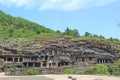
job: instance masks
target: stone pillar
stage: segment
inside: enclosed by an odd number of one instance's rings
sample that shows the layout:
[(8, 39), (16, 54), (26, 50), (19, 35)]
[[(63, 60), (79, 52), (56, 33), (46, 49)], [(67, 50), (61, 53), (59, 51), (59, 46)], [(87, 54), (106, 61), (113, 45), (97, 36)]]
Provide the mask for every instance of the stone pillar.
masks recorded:
[(101, 63), (103, 63), (103, 60), (101, 58)]
[(107, 59), (108, 64), (109, 62), (109, 60)]
[(103, 62), (104, 64), (104, 59), (102, 60)]
[(43, 67), (43, 62), (41, 60), (40, 65), (42, 69)]
[(102, 60), (102, 63), (104, 63), (104, 60)]
[(15, 62), (15, 58), (13, 56), (12, 61), (13, 62)]
[(102, 61), (103, 60), (99, 59), (99, 63), (102, 63)]
[(104, 62), (107, 63), (105, 58)]
[(80, 62), (82, 62), (82, 58), (80, 58)]
[(49, 62), (46, 62), (46, 67), (49, 68), (50, 66), (49, 67)]
[(35, 67), (35, 63), (33, 63), (33, 67)]
[(18, 64), (20, 62), (20, 58), (18, 56)]
[(27, 68), (28, 67), (28, 63), (26, 63)]

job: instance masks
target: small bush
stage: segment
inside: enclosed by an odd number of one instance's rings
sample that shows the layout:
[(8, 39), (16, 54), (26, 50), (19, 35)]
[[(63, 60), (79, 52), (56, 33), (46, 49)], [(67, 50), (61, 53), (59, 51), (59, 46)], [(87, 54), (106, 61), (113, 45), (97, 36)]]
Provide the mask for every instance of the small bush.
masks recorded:
[(118, 66), (116, 67), (120, 68), (120, 62), (118, 60), (116, 63), (115, 61), (115, 66)]
[(114, 68), (113, 69), (113, 75), (117, 75), (120, 76), (120, 62), (118, 60), (115, 64)]
[(40, 72), (36, 69), (34, 68), (30, 68), (27, 70), (27, 74), (30, 75), (38, 75), (39, 73)]
[(105, 65), (101, 64), (100, 65), (94, 66), (93, 67), (94, 73), (97, 74), (109, 74), (109, 73)]
[(75, 74), (75, 70), (71, 68), (67, 68), (69, 69), (64, 70), (64, 74)]
[(101, 64), (100, 65), (96, 65), (89, 69), (84, 70), (79, 73), (81, 74), (109, 74), (109, 73), (105, 65)]
[(111, 76), (113, 73), (114, 67), (112, 65), (108, 65), (106, 66), (108, 71), (110, 74)]

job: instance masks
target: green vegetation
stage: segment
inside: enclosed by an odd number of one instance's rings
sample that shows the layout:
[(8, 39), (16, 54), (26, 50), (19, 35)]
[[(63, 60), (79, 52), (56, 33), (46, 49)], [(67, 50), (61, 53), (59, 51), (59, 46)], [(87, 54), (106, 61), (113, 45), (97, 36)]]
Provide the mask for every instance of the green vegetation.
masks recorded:
[(102, 64), (98, 65), (95, 65), (90, 69), (85, 70), (80, 72), (80, 74), (109, 74), (109, 73), (106, 66)]
[(115, 63), (117, 64), (111, 65), (113, 64), (103, 65), (104, 64), (95, 65), (91, 68), (89, 69), (83, 70), (78, 73), (83, 74), (98, 74), (111, 75), (116, 75), (120, 76), (120, 62)]
[(54, 31), (50, 29), (46, 28), (45, 27), (35, 23), (29, 21), (19, 17), (13, 17), (4, 13), (5, 12), (0, 11), (0, 40), (7, 43), (16, 44), (20, 45), (21, 44), (25, 44), (31, 42), (36, 39), (41, 37), (50, 36), (54, 36), (58, 35), (57, 32)]
[(76, 37), (79, 37), (80, 35), (78, 31), (79, 30), (74, 29), (74, 30), (67, 28), (66, 28), (65, 32), (61, 33), (64, 35)]
[(16, 66), (12, 65), (10, 68), (11, 75), (15, 75), (17, 70)]
[(76, 71), (72, 68), (67, 68), (69, 69), (64, 70), (64, 74), (74, 74), (75, 72)]
[(114, 67), (113, 65), (113, 75), (119, 75), (120, 77), (120, 62), (116, 62), (115, 65)]
[(27, 74), (30, 75), (38, 75), (39, 73), (38, 69), (34, 68), (30, 68), (27, 70)]

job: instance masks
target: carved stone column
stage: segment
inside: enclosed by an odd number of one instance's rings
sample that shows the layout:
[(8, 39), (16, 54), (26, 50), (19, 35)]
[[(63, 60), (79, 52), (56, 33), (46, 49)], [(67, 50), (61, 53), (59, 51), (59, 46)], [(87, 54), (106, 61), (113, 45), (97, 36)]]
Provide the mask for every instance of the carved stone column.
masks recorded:
[(15, 58), (13, 56), (12, 58), (12, 62), (15, 62)]
[(43, 62), (41, 60), (40, 65), (42, 69), (43, 67)]

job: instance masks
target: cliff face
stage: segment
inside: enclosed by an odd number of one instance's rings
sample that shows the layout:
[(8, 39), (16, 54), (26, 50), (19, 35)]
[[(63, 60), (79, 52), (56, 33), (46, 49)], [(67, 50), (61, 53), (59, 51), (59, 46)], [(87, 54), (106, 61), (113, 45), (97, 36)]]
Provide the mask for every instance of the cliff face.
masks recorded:
[(112, 44), (106, 41), (94, 40), (93, 39), (89, 40), (81, 40), (73, 38), (67, 37), (58, 37), (51, 39), (49, 37), (48, 41), (47, 39), (43, 40), (39, 40), (34, 42), (29, 46), (31, 47), (26, 47), (26, 49), (31, 49), (36, 50), (48, 48), (52, 47), (57, 49), (57, 47), (61, 48), (61, 51), (65, 51), (63, 50), (70, 51), (80, 51), (82, 52), (87, 49), (95, 51), (101, 53), (109, 53), (113, 55), (115, 55), (117, 53), (117, 49), (112, 46)]
[(96, 54), (98, 55), (105, 56), (110, 56), (114, 57), (115, 60), (119, 58), (119, 53), (118, 53), (119, 51), (111, 45), (112, 44), (106, 41), (92, 40), (81, 40), (73, 38), (67, 37), (57, 37), (53, 38), (49, 38), (39, 39), (33, 42), (25, 47), (21, 48), (11, 47), (10, 46), (8, 47), (1, 44), (0, 46), (1, 50), (0, 49), (2, 55), (3, 54), (9, 54), (7, 55), (11, 54), (22, 55), (27, 55), (31, 54), (34, 55), (38, 55), (38, 56), (44, 52), (45, 54), (50, 53), (52, 53), (54, 50), (54, 56), (57, 55), (68, 56), (70, 59), (70, 56), (74, 56), (75, 55), (82, 56), (85, 52), (87, 57), (87, 53), (93, 53), (95, 54), (91, 54), (95, 57), (97, 57)]
[[(22, 69), (25, 68), (31, 67), (35, 67), (41, 70), (42, 70), (43, 73), (50, 69), (53, 69), (53, 73), (54, 71), (55, 68), (56, 70), (55, 74), (56, 73), (58, 73), (57, 69), (62, 68), (60, 71), (62, 72), (65, 68), (75, 66), (79, 69), (82, 66), (90, 66), (94, 64), (101, 64), (114, 63), (114, 61), (119, 60), (119, 56), (120, 58), (117, 48), (110, 43), (106, 41), (95, 40), (80, 40), (75, 38), (67, 37), (53, 37), (51, 38), (47, 38), (39, 39), (26, 46), (21, 48), (19, 47), (12, 46), (8, 46), (1, 44), (0, 47), (0, 67), (1, 71), (6, 71), (6, 70), (4, 69), (10, 70), (11, 66), (15, 66)], [(7, 71), (7, 72), (11, 72), (9, 71)]]

